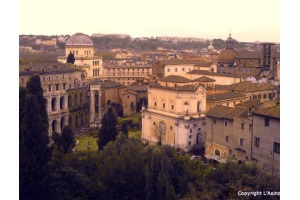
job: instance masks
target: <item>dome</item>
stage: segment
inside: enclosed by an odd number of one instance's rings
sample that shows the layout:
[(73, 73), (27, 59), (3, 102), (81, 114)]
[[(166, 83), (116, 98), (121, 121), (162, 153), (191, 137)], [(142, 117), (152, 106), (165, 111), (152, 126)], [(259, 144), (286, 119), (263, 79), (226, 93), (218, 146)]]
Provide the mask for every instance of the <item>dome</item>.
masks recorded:
[(234, 62), (235, 60), (238, 56), (238, 52), (235, 50), (224, 50), (224, 52), (223, 50), (219, 56), (219, 61), (228, 62)]
[(93, 46), (93, 43), (89, 36), (86, 35), (82, 33), (77, 33), (68, 38), (67, 42), (66, 40), (66, 45), (71, 45), (69, 46), (73, 45), (88, 46)]
[(212, 43), (210, 43), (209, 47), (208, 45), (208, 50), (210, 50), (210, 51), (214, 50), (214, 46), (213, 48)]
[(230, 33), (228, 38), (227, 38), (226, 42), (234, 42), (235, 41), (231, 36), (231, 35)]

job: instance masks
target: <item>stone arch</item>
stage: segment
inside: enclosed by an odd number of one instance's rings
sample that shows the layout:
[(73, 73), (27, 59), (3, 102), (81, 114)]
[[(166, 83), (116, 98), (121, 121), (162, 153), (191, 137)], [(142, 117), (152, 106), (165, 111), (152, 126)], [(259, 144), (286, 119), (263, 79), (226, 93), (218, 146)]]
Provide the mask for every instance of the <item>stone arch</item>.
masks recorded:
[(75, 117), (75, 128), (79, 126), (79, 116), (77, 114)]
[(56, 107), (57, 101), (55, 97), (53, 97), (51, 101), (51, 109), (52, 111), (56, 111)]
[(74, 96), (74, 106), (78, 106), (78, 95), (76, 93)]
[(81, 122), (81, 126), (83, 126), (85, 124), (84, 119), (84, 113), (81, 113), (81, 118), (80, 116)]
[(52, 123), (52, 132), (57, 132), (57, 120), (53, 120)]
[(216, 155), (220, 156), (221, 152), (220, 154), (220, 150), (216, 149), (215, 150), (215, 155)]
[(60, 109), (64, 109), (65, 107), (64, 103), (65, 105), (65, 97), (63, 96), (61, 97), (60, 98)]
[(79, 103), (80, 105), (84, 103), (83, 100), (83, 95), (84, 94), (80, 93), (80, 102)]
[(69, 127), (72, 128), (73, 128), (73, 117), (71, 116), (69, 116)]
[(70, 109), (72, 106), (72, 96), (70, 94), (68, 97), (68, 108)]

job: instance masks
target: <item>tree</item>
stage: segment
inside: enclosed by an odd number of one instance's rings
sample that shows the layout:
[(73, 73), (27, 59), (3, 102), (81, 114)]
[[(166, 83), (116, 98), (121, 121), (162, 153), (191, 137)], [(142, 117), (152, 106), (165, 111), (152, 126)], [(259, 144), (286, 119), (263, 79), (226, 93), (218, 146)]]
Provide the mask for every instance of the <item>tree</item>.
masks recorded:
[(62, 132), (61, 139), (62, 137), (61, 143), (65, 153), (72, 151), (72, 149), (73, 149), (75, 145), (74, 134), (72, 130), (69, 126), (64, 126)]
[(166, 126), (165, 122), (161, 121), (159, 123), (154, 125), (153, 130), (154, 133), (157, 138), (158, 139), (157, 144), (160, 145), (162, 144), (162, 140), (166, 133)]
[(46, 109), (46, 100), (44, 99), (39, 76), (34, 75), (30, 78), (26, 85), (26, 96), (24, 88), (20, 89), (20, 109), (21, 113), (20, 120), (20, 144), (19, 167), (20, 180), (19, 184), (20, 190), (20, 199), (44, 199), (45, 191), (45, 181), (47, 174), (47, 164), (51, 157), (50, 150), (48, 146), (49, 142), (48, 133), (48, 119)]
[(128, 137), (128, 133), (127, 124), (123, 123), (125, 124), (122, 124), (121, 131), (125, 136), (126, 137)]
[(45, 182), (45, 178), (47, 174), (47, 164), (50, 158), (50, 150), (48, 146), (49, 141), (48, 136), (48, 132), (45, 128), (45, 126), (42, 122), (41, 114), (38, 102), (37, 97), (33, 95), (27, 94), (25, 101), (25, 110), (24, 115), (21, 126), (23, 137), (21, 142), (22, 144), (22, 152), (20, 152), (20, 170), (20, 199), (43, 199), (44, 190)]
[(75, 63), (75, 59), (74, 54), (70, 52), (67, 58), (67, 63), (75, 64), (73, 63)]

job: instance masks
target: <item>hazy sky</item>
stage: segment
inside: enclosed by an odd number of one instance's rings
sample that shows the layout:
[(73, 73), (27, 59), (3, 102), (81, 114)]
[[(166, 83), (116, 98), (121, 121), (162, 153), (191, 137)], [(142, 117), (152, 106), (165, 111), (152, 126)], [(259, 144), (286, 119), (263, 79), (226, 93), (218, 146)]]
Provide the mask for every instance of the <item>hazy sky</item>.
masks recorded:
[(39, 34), (50, 35), (73, 34), (77, 32), (81, 32), (89, 35), (96, 33), (113, 34), (111, 33), (128, 34), (134, 37), (171, 36), (227, 39), (230, 30), (233, 38), (239, 41), (248, 41), (252, 42), (256, 40), (261, 41), (280, 42), (280, 0), (173, 0), (84, 0), (19, 0), (19, 34)]

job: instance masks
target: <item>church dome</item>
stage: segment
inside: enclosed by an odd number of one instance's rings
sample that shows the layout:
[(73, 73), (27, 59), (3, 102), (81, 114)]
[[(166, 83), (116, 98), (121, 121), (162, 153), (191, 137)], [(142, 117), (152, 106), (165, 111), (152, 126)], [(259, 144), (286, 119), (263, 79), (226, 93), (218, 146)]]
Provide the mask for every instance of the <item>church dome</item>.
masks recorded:
[(219, 56), (219, 61), (228, 62), (234, 62), (235, 60), (238, 56), (238, 52), (235, 50), (223, 50)]
[(212, 44), (211, 42), (209, 46), (208, 47), (209, 52), (210, 51), (214, 50), (214, 46), (213, 48)]
[(231, 35), (230, 33), (228, 38), (227, 38), (226, 42), (235, 42), (235, 41), (231, 36)]
[(89, 36), (86, 35), (82, 33), (77, 33), (68, 38), (67, 42), (66, 40), (66, 45), (70, 45), (70, 46), (74, 45), (85, 46), (93, 46), (93, 43)]

